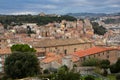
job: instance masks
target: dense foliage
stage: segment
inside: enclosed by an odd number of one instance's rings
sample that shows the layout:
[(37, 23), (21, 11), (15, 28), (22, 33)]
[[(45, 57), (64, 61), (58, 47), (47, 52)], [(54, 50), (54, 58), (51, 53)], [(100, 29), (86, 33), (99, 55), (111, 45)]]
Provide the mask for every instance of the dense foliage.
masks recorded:
[(63, 67), (59, 68), (58, 72), (56, 73), (52, 80), (80, 80), (80, 74), (76, 72), (72, 71), (74, 70), (69, 70), (67, 66), (61, 66)]
[(17, 53), (15, 52), (19, 53), (23, 52), (24, 53), (29, 53), (34, 52), (32, 53), (36, 52), (36, 50), (28, 45), (29, 44), (16, 44), (12, 46), (11, 49), (12, 53)]
[(102, 60), (100, 63), (100, 67), (104, 69), (105, 69), (109, 68), (110, 64), (110, 61), (106, 59), (107, 60)]
[(119, 58), (116, 63), (111, 65), (110, 67), (110, 71), (113, 73), (117, 73), (120, 72), (120, 58)]
[(82, 61), (82, 66), (98, 66), (100, 62), (100, 60), (96, 58), (89, 58), (91, 59), (86, 59), (83, 63)]
[(40, 70), (39, 65), (39, 63), (37, 58), (35, 54), (34, 55), (34, 51), (33, 49), (29, 50), (31, 48), (27, 46), (29, 45), (13, 45), (12, 48), (13, 53), (9, 56), (6, 58), (4, 65), (4, 70), (7, 76), (8, 76), (14, 79), (19, 78), (23, 78), (25, 77), (37, 75), (39, 72), (39, 68)]
[(106, 76), (108, 75), (108, 71), (107, 70), (110, 66), (110, 61), (106, 59), (104, 61), (103, 59), (100, 63), (100, 67), (105, 71), (103, 71), (103, 75)]
[(60, 22), (61, 20), (65, 20), (72, 21), (76, 20), (76, 18), (66, 15), (59, 17), (55, 16), (57, 17), (46, 16), (32, 15), (1, 15), (0, 18), (0, 23), (4, 24), (6, 28), (7, 25), (12, 25), (13, 26), (18, 25), (22, 25), (22, 23), (37, 23), (38, 25), (42, 25), (52, 22), (57, 21), (55, 22)]
[(94, 77), (94, 76), (89, 75), (87, 76), (86, 76), (84, 80), (95, 80)]
[(94, 28), (94, 33), (100, 35), (104, 35), (106, 32), (107, 31), (106, 28), (102, 27), (104, 26), (99, 26), (99, 24), (95, 22), (92, 22), (93, 30)]

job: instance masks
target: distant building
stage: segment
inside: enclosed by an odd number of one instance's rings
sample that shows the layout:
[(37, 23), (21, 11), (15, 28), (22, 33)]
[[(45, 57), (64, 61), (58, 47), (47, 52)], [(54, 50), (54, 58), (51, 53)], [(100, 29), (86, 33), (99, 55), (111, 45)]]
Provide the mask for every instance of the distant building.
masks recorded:
[(4, 27), (0, 22), (0, 34), (4, 33)]
[(42, 12), (38, 15), (41, 16), (45, 16), (47, 15), (43, 12)]
[(5, 36), (0, 35), (0, 49), (6, 48), (8, 44), (7, 42), (7, 38), (3, 37)]

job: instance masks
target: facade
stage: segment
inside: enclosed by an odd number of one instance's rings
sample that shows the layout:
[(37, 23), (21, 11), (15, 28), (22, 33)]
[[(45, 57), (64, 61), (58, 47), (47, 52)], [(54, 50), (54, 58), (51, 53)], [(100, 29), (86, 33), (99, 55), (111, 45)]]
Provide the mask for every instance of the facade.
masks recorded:
[(45, 57), (45, 59), (44, 57), (41, 61), (40, 59), (40, 65), (43, 70), (47, 69), (51, 70), (52, 69), (57, 69), (63, 65), (65, 65), (69, 67), (71, 69), (72, 69), (74, 64), (80, 59), (75, 56), (71, 55), (69, 55), (67, 56), (63, 54), (49, 53), (47, 53)]
[(4, 33), (4, 27), (0, 22), (0, 34)]
[(7, 39), (3, 37), (2, 38), (2, 34), (0, 37), (0, 49), (6, 48), (7, 44), (8, 46)]
[(0, 73), (3, 72), (4, 72), (4, 65), (5, 59), (7, 56), (11, 54), (11, 50), (8, 48), (4, 49), (0, 49)]
[(72, 38), (68, 39), (43, 39), (39, 41), (31, 43), (32, 46), (38, 48), (44, 49), (46, 53), (51, 52), (58, 54), (63, 53), (66, 55), (70, 54), (78, 50), (83, 49), (81, 50), (87, 49), (92, 47), (93, 45), (92, 41), (88, 40), (87, 38), (81, 39), (77, 38), (79, 39), (75, 39)]
[(80, 64), (86, 60), (87, 59), (93, 58), (97, 58), (102, 60), (103, 59), (108, 59), (110, 62), (112, 64), (116, 62), (119, 57), (120, 59), (120, 49), (118, 48), (104, 47), (93, 47), (85, 50), (81, 50), (74, 53), (74, 55), (78, 56), (79, 58), (79, 64)]

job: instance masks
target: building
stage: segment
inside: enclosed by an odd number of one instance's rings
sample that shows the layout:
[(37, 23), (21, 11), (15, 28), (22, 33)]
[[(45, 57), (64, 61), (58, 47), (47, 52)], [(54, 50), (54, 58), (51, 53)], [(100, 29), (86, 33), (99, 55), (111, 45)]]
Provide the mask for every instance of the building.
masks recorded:
[(4, 65), (5, 59), (9, 54), (10, 56), (11, 52), (10, 48), (5, 48), (7, 49), (0, 49), (0, 73), (3, 72), (4, 72)]
[(57, 69), (62, 66), (65, 65), (69, 67), (71, 69), (72, 69), (74, 64), (75, 64), (75, 62), (79, 60), (76, 56), (72, 55), (69, 55), (67, 56), (63, 54), (49, 53), (47, 53), (44, 59), (40, 60), (40, 65), (43, 70), (47, 69), (52, 70)]
[(111, 64), (115, 63), (120, 56), (120, 48), (104, 47), (98, 47), (97, 46), (84, 50), (79, 50), (74, 53), (74, 55), (78, 56), (79, 58), (79, 64), (80, 64), (86, 60), (87, 59), (93, 58), (104, 59), (108, 59), (111, 63)]
[(77, 38), (75, 39), (72, 38), (68, 39), (42, 39), (38, 41), (35, 42), (35, 41), (31, 43), (28, 43), (34, 47), (44, 49), (46, 53), (51, 52), (58, 54), (63, 53), (66, 55), (70, 54), (80, 49), (84, 50), (85, 49), (91, 48), (93, 45), (92, 41), (86, 38), (80, 39), (81, 38)]
[(7, 38), (3, 37), (5, 36), (0, 35), (0, 49), (5, 48), (7, 47), (8, 43), (7, 42)]
[(4, 33), (4, 27), (0, 22), (0, 34)]

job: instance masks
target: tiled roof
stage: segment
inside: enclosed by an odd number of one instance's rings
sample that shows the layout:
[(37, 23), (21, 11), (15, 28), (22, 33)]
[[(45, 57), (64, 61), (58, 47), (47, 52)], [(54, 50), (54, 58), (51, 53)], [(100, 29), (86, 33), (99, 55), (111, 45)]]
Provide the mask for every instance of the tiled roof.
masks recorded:
[[(50, 63), (54, 61), (55, 61), (61, 64), (62, 62), (62, 58), (67, 57), (67, 56), (61, 54), (49, 53), (48, 53), (44, 59), (41, 61), (44, 63)], [(73, 55), (69, 55), (71, 56), (71, 60), (74, 62), (75, 62), (79, 60), (79, 58)]]
[(59, 60), (62, 60), (62, 56), (60, 55), (55, 55), (55, 53), (47, 53), (49, 54), (45, 56), (47, 57), (41, 61), (44, 63), (49, 63), (53, 61), (62, 62)]
[(10, 48), (5, 48), (7, 49), (0, 49), (0, 55), (3, 54), (11, 54), (11, 52)]
[(94, 54), (106, 51), (116, 50), (120, 50), (120, 49), (116, 48), (106, 47), (99, 47), (95, 46), (97, 47), (93, 47), (86, 50), (81, 51), (81, 50), (74, 53), (74, 55), (79, 56), (77, 57), (82, 57)]
[(50, 47), (61, 46), (70, 45), (81, 44), (86, 43), (90, 43), (91, 41), (87, 39), (79, 39), (81, 38), (77, 39), (69, 38), (71, 39), (43, 39), (38, 42), (39, 41), (32, 43), (34, 44), (30, 44), (33, 45), (35, 47)]

